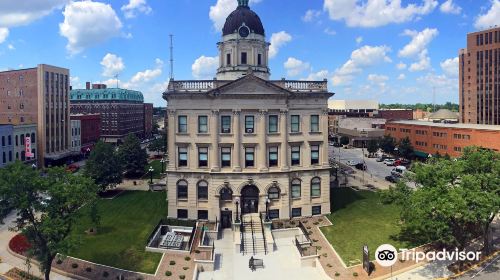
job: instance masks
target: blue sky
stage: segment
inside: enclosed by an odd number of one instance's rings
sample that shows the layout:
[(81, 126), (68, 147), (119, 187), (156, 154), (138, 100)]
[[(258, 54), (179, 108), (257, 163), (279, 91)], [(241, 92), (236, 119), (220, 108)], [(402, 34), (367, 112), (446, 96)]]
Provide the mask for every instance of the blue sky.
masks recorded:
[[(273, 79), (320, 79), (327, 78), (336, 99), (376, 99), (383, 103), (399, 102), (403, 103), (432, 102), (434, 89), (437, 103), (449, 101), (458, 102), (458, 50), (466, 46), (466, 33), (483, 29), (500, 23), (500, 0), (426, 0), (402, 1), (392, 0), (251, 0), (251, 6), (261, 17), (274, 54), (270, 62)], [(174, 34), (175, 79), (209, 79), (214, 76), (217, 52), (216, 43), (221, 39), (220, 28), (227, 14), (234, 10), (236, 0), (90, 0), (82, 1), (60, 0), (1, 0), (0, 5), (0, 70), (31, 67), (43, 63), (70, 68), (74, 87), (83, 87), (85, 81), (104, 82), (116, 87), (116, 74), (121, 87), (140, 90), (144, 93), (146, 101), (152, 102), (157, 106), (165, 106), (160, 94), (166, 87), (169, 74), (169, 34)]]

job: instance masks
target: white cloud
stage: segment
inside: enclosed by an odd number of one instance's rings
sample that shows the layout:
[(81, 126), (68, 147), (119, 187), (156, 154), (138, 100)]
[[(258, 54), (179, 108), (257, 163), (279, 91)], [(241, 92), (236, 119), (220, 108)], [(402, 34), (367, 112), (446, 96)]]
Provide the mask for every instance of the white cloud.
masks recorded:
[(478, 16), (475, 21), (474, 25), (476, 29), (484, 29), (489, 28), (493, 26), (500, 25), (500, 0), (491, 0), (491, 8), (484, 14)]
[(355, 39), (355, 40), (358, 45), (362, 43), (363, 41), (363, 37), (359, 36)]
[(146, 0), (129, 0), (128, 4), (121, 7), (122, 12), (123, 11), (126, 18), (132, 18), (136, 17), (137, 13), (149, 14), (152, 12), (152, 8), (147, 4)]
[[(216, 4), (210, 7), (209, 16), (213, 23), (215, 30), (221, 31), (224, 25), (226, 19), (229, 14), (236, 9), (238, 5), (237, 1), (233, 0), (217, 0)], [(263, 0), (250, 0), (249, 4), (255, 4), (260, 2)]]
[(25, 25), (50, 14), (53, 10), (62, 8), (62, 7), (71, 0), (24, 0), (20, 1), (2, 0), (0, 3), (0, 26), (5, 27), (11, 27)]
[(310, 70), (311, 68), (310, 63), (301, 61), (301, 60), (291, 57), (284, 63), (284, 67), (287, 71), (287, 76), (291, 77), (295, 77), (300, 75), (306, 71)]
[(72, 54), (76, 54), (81, 52), (87, 48), (102, 43), (111, 38), (120, 35), (122, 24), (120, 20), (117, 16), (111, 5), (98, 2), (88, 1), (72, 2), (66, 6), (63, 14), (65, 18), (63, 23), (59, 24), (60, 34), (68, 39), (67, 50)]
[(396, 65), (396, 66), (398, 70), (404, 70), (408, 67), (407, 66), (405, 63), (401, 62)]
[(328, 27), (324, 29), (324, 33), (329, 35), (333, 35), (332, 36), (337, 34), (335, 30), (331, 29)]
[(311, 22), (315, 19), (321, 15), (321, 11), (317, 10), (310, 9), (308, 10), (307, 10), (305, 14), (302, 18), (303, 21), (306, 22)]
[(312, 81), (321, 81), (328, 78), (329, 74), (329, 71), (327, 70), (321, 70), (317, 72), (313, 72), (308, 75), (305, 79), (305, 80)]
[(441, 4), (440, 7), (440, 11), (444, 13), (451, 14), (460, 14), (462, 10), (462, 8), (454, 3), (453, 4), (453, 0), (447, 0)]
[(425, 49), (420, 53), (418, 57), (418, 61), (410, 65), (409, 70), (411, 72), (421, 71), (429, 69), (431, 66), (431, 61), (428, 55), (428, 51)]
[(446, 60), (440, 63), (440, 65), (444, 73), (449, 77), (458, 77), (459, 71), (459, 58), (457, 57), (453, 58), (447, 59)]
[(10, 44), (6, 47), (8, 47), (8, 49), (12, 51), (16, 49), (15, 48), (13, 44)]
[(155, 61), (156, 67), (153, 69), (148, 69), (144, 71), (136, 73), (132, 78), (130, 81), (131, 84), (137, 84), (149, 82), (161, 76), (164, 64), (162, 60), (157, 58)]
[(412, 30), (405, 30), (403, 34), (412, 37), (412, 39), (409, 44), (406, 45), (403, 49), (399, 51), (399, 57), (411, 57), (415, 56), (419, 54), (426, 49), (429, 43), (439, 34), (438, 30), (434, 28), (433, 29), (427, 28), (420, 32)]
[(398, 80), (402, 80), (406, 79), (406, 75), (402, 73), (398, 76), (397, 80), (398, 78)]
[(9, 34), (9, 29), (5, 28), (1, 28), (0, 26), (0, 44), (2, 44), (7, 38)]
[(364, 46), (360, 48), (353, 51), (349, 60), (341, 67), (335, 70), (335, 72), (332, 78), (333, 85), (337, 85), (348, 84), (352, 81), (355, 75), (361, 73), (365, 67), (369, 67), (380, 63), (387, 62), (391, 62), (391, 60), (388, 56), (389, 51), (390, 53), (390, 48), (386, 46)]
[(335, 20), (344, 20), (349, 27), (377, 27), (386, 25), (392, 23), (401, 23), (410, 21), (422, 15), (425, 15), (431, 12), (437, 7), (438, 3), (436, 0), (423, 0), (422, 5), (410, 4), (406, 6), (402, 6), (400, 0), (372, 0), (368, 1), (354, 0), (324, 0), (324, 8), (329, 14), (330, 19)]
[(210, 57), (202, 56), (195, 60), (195, 61), (192, 65), (192, 74), (195, 79), (212, 79), (216, 74), (217, 69), (219, 64), (219, 58), (218, 56), (214, 57)]
[(373, 83), (379, 84), (380, 83), (384, 83), (389, 80), (389, 77), (384, 75), (373, 74), (369, 74), (368, 76), (368, 80)]
[(114, 54), (108, 53), (103, 57), (103, 58), (100, 63), (102, 65), (103, 69), (102, 75), (105, 77), (113, 77), (119, 74), (125, 69), (125, 65), (122, 58)]
[(281, 32), (273, 33), (271, 36), (269, 51), (269, 56), (270, 58), (274, 58), (278, 53), (280, 48), (282, 47), (292, 40), (292, 36), (286, 32), (284, 31), (279, 31)]

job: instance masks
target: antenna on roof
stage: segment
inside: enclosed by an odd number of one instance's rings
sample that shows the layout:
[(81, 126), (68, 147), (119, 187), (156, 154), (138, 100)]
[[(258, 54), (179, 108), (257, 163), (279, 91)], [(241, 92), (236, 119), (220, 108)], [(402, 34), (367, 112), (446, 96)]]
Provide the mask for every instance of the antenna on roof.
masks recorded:
[(174, 67), (173, 50), (173, 34), (171, 34), (169, 35), (170, 39), (170, 79), (171, 81), (174, 77)]

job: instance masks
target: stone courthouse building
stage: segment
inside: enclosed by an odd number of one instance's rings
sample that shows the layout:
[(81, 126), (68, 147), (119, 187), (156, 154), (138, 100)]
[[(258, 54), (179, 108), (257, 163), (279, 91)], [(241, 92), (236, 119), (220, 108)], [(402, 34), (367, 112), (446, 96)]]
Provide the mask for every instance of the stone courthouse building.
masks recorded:
[(327, 81), (307, 81), (269, 80), (268, 53), (270, 43), (266, 42), (264, 29), (260, 19), (248, 6), (248, 0), (239, 0), (239, 6), (227, 18), (223, 30), (222, 41), (218, 43), (220, 63), (216, 78), (212, 80), (171, 81), (163, 98), (167, 100), (169, 161), (167, 172), (169, 208), (168, 215), (175, 218), (220, 220), (223, 227), (230, 227), (237, 214), (267, 213), (271, 219), (330, 214), (330, 206), (328, 146), (328, 108), (327, 101), (333, 94), (327, 91)]

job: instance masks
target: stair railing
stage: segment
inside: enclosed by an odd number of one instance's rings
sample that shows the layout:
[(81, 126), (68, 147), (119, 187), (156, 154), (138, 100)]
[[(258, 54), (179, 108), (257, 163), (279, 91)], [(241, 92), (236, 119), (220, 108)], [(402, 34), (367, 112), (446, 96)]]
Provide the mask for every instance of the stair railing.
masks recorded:
[(253, 251), (253, 255), (256, 255), (255, 241), (254, 232), (253, 223), (253, 219), (252, 217), (250, 222), (252, 235)]
[(266, 256), (268, 251), (267, 248), (267, 244), (266, 237), (264, 229), (264, 225), (262, 220), (262, 216), (260, 215), (259, 214), (260, 220), (262, 231), (263, 238), (264, 244), (264, 248)]
[(245, 250), (246, 250), (244, 243), (245, 239), (244, 241), (244, 226), (242, 221), (240, 224), (240, 251), (244, 256), (246, 252)]

